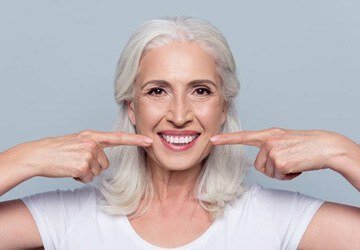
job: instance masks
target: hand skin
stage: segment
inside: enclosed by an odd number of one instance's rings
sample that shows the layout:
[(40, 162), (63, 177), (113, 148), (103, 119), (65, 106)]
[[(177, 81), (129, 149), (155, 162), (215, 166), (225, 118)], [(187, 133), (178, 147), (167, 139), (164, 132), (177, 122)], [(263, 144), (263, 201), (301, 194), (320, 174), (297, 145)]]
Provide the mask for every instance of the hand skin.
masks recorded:
[(259, 147), (260, 150), (254, 163), (256, 169), (269, 177), (281, 180), (289, 180), (299, 176), (302, 172), (329, 168), (339, 173), (351, 183), (356, 189), (360, 191), (360, 146), (348, 138), (340, 134), (334, 132), (321, 130), (294, 130), (278, 128), (272, 128), (258, 131), (241, 131), (233, 133), (215, 135), (210, 140), (217, 146), (228, 144), (240, 144)]
[(90, 182), (104, 170), (109, 167), (109, 161), (103, 150), (104, 148), (122, 145), (129, 145), (147, 147), (153, 142), (150, 138), (136, 134), (130, 134), (119, 132), (103, 132), (88, 130), (77, 133), (63, 136), (46, 138), (17, 145), (1, 153), (0, 154), (0, 196), (13, 188), (19, 184), (35, 176), (40, 176), (53, 178), (72, 177), (76, 180), (86, 183)]

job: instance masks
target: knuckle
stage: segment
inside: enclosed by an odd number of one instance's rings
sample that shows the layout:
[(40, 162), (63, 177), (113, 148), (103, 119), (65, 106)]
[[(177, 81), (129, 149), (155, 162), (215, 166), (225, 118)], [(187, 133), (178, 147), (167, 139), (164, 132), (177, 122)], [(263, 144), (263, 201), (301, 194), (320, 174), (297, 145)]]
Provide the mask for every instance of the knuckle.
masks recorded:
[(103, 165), (104, 169), (108, 169), (109, 165), (110, 165), (110, 161), (106, 158), (105, 159), (105, 163), (104, 167)]
[(258, 169), (259, 163), (260, 162), (256, 159), (254, 163), (255, 168)]
[(269, 174), (269, 169), (270, 169), (268, 164), (265, 164), (265, 166), (264, 170), (267, 175)]
[(122, 136), (125, 134), (121, 131), (114, 131), (115, 135), (118, 136)]
[(85, 152), (83, 156), (86, 163), (88, 166), (88, 163), (92, 161), (93, 159), (93, 154), (90, 152)]
[(266, 168), (266, 164), (258, 164), (256, 168), (256, 170), (258, 170), (260, 172), (264, 172)]
[(261, 163), (259, 159), (256, 159), (254, 163), (255, 169), (260, 170), (263, 166), (262, 167)]
[(284, 168), (284, 164), (285, 165), (283, 161), (278, 157), (273, 159), (274, 163), (277, 168)]
[(97, 143), (93, 140), (88, 140), (84, 142), (86, 148), (92, 150), (90, 151), (94, 151), (97, 147)]
[(87, 130), (84, 130), (79, 133), (80, 135), (84, 135), (87, 136), (92, 134), (93, 132), (93, 131), (89, 129), (85, 129)]
[[(249, 139), (249, 135), (245, 133), (246, 134), (242, 134), (238, 135), (239, 139), (243, 141), (247, 141)], [(230, 139), (230, 137), (228, 136), (226, 136), (226, 139)]]
[(284, 166), (287, 170), (287, 172), (291, 174), (297, 172), (295, 168), (293, 163), (291, 162), (289, 162), (284, 165)]
[(95, 164), (97, 165), (93, 164), (95, 165), (91, 166), (91, 170), (96, 174), (100, 173), (101, 172), (101, 168), (100, 165), (101, 167), (100, 163)]
[(282, 128), (277, 127), (273, 127), (272, 129), (271, 127), (271, 131), (275, 134), (273, 135), (280, 136), (284, 135), (286, 134), (286, 130)]
[(274, 159), (275, 163), (278, 157), (277, 156), (277, 152), (274, 150), (270, 150), (268, 155), (273, 161)]
[(254, 163), (255, 169), (259, 170), (261, 166), (260, 166), (259, 162), (256, 162)]
[(80, 169), (74, 168), (72, 172), (72, 177), (80, 177), (82, 173)]
[(87, 183), (88, 182), (90, 182), (94, 179), (94, 175), (93, 174), (89, 174), (86, 178)]
[(89, 163), (87, 162), (83, 162), (85, 163), (80, 164), (78, 168), (78, 171), (79, 169), (81, 175), (86, 174), (89, 168)]
[(267, 139), (264, 144), (264, 147), (267, 152), (270, 152), (273, 147), (273, 145), (274, 141), (271, 139)]
[(227, 141), (232, 138), (227, 134), (223, 134), (225, 135), (221, 135), (221, 136), (224, 141)]
[[(128, 136), (124, 133), (120, 131), (114, 131), (115, 135), (115, 136), (119, 142), (123, 142), (126, 138)], [(133, 135), (135, 136), (138, 134)]]
[(283, 162), (279, 160), (277, 160), (276, 162), (275, 160), (276, 167), (282, 175), (283, 174), (287, 174), (289, 173), (288, 164)]
[(269, 129), (273, 132), (282, 132), (283, 129), (278, 127), (272, 127)]

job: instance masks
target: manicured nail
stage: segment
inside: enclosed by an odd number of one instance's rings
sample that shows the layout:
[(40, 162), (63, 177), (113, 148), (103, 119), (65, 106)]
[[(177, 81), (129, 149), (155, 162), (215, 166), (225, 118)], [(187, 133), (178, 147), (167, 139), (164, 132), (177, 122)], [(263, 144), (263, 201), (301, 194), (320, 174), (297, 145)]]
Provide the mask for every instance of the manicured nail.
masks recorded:
[(148, 144), (150, 144), (154, 141), (150, 138), (144, 138), (143, 141)]
[(211, 136), (210, 140), (215, 143), (220, 141), (220, 138), (216, 136), (212, 137)]

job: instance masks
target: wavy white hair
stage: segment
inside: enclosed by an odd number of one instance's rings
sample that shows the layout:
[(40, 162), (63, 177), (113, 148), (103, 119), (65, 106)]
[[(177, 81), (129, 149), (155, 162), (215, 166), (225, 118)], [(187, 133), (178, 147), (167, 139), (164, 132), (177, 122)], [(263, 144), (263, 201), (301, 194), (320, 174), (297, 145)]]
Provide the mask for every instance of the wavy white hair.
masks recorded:
[[(228, 44), (226, 40), (218, 29), (207, 21), (186, 16), (168, 17), (146, 21), (134, 32), (123, 50), (118, 62), (114, 79), (115, 95), (116, 102), (119, 106), (119, 112), (114, 125), (114, 131), (120, 131), (130, 133), (136, 133), (136, 129), (130, 121), (126, 109), (126, 104), (134, 98), (134, 85), (140, 60), (148, 50), (161, 46), (172, 41), (185, 41), (198, 44), (216, 63), (218, 75), (222, 83), (222, 91), (227, 107), (227, 116), (220, 132), (225, 133), (240, 131), (241, 127), (235, 105), (235, 99), (241, 86), (236, 74), (236, 65)], [(108, 173), (99, 177), (98, 188), (103, 198), (100, 203), (103, 211), (113, 215), (124, 215), (135, 216), (137, 208), (141, 212), (138, 216), (146, 212), (154, 196), (154, 188), (151, 178), (151, 173), (145, 162), (146, 151), (141, 147), (131, 146), (120, 146), (105, 150), (110, 160), (110, 165)], [(209, 212), (213, 220), (222, 215), (226, 204), (235, 201), (246, 189), (243, 181), (246, 174), (245, 160), (243, 156), (243, 148), (239, 145), (228, 145), (213, 148), (209, 155), (205, 158), (203, 167), (196, 183), (195, 195), (203, 208)], [(146, 206), (139, 209), (140, 201), (144, 199)]]

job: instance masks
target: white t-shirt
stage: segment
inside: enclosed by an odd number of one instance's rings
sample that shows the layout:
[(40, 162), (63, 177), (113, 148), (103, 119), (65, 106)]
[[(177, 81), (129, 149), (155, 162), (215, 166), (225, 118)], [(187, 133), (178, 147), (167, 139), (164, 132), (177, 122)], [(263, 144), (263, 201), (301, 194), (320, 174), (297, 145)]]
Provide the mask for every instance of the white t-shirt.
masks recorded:
[[(199, 238), (181, 247), (171, 249), (202, 249), (207, 250), (218, 249), (296, 249), (304, 232), (313, 216), (324, 201), (296, 192), (265, 188), (258, 184), (254, 184), (232, 205), (228, 205), (223, 216), (215, 221)], [(78, 250), (85, 249), (162, 249), (142, 239), (131, 226), (127, 216), (112, 216), (101, 211), (97, 205), (100, 195), (97, 189), (89, 184), (73, 190), (58, 190), (35, 194), (21, 198), (33, 215), (40, 233), (45, 249), (64, 249), (69, 250), (74, 249)]]

